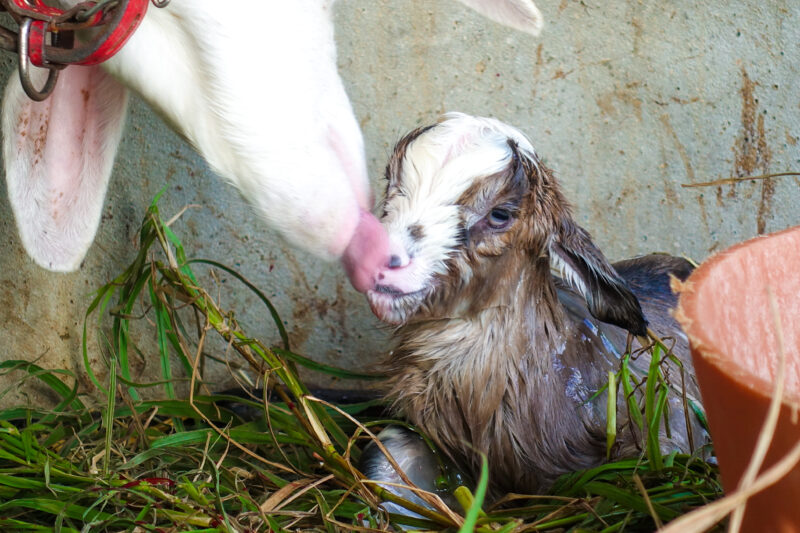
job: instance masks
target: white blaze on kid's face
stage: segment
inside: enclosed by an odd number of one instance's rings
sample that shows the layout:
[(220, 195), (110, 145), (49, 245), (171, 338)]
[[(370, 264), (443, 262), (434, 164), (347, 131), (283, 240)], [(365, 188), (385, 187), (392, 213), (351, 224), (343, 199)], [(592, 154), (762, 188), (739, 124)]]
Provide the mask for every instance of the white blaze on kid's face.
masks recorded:
[[(511, 163), (512, 153), (508, 143), (510, 139), (516, 141), (520, 148), (533, 153), (531, 144), (520, 132), (495, 120), (453, 113), (445, 115), (439, 124), (421, 134), (409, 144), (399, 166), (400, 175), (391, 177), (384, 206), (385, 214), (381, 220), (389, 235), (391, 256), (400, 258), (393, 267), (382, 270), (378, 276), (378, 287), (368, 295), (378, 317), (390, 322), (398, 322), (400, 308), (417, 303), (434, 289), (435, 277), (447, 273), (449, 259), (459, 248), (461, 235), (482, 218), (483, 214), (475, 212), (470, 206), (459, 205), (458, 201), (468, 189), (507, 169)], [(485, 184), (485, 194), (492, 196), (492, 184)], [(414, 295), (413, 299), (405, 298), (405, 303), (400, 305), (406, 295)]]

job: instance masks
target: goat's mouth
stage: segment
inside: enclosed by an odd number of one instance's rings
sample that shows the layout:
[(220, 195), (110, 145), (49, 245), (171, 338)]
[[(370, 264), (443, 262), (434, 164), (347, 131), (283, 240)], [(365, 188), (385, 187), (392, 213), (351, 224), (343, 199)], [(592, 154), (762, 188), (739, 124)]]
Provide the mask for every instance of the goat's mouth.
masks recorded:
[(425, 288), (411, 292), (402, 292), (394, 287), (382, 285), (376, 285), (374, 289), (367, 291), (366, 295), (372, 311), (381, 321), (394, 325), (400, 325), (406, 322), (420, 306), (430, 290)]

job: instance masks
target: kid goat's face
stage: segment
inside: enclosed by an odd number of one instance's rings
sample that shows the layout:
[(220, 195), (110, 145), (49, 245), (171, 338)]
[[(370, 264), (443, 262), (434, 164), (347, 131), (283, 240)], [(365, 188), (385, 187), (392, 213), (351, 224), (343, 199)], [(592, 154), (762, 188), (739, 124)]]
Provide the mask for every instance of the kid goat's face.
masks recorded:
[(519, 217), (526, 211), (525, 202), (529, 189), (528, 174), (535, 158), (529, 143), (515, 131), (496, 121), (451, 114), (435, 126), (414, 130), (397, 143), (386, 169), (387, 188), (381, 221), (389, 233), (391, 259), (388, 267), (378, 275), (377, 286), (367, 294), (373, 311), (382, 321), (394, 324), (405, 323), (420, 310), (445, 297), (444, 292), (457, 286), (469, 284), (489, 259), (502, 255), (513, 246), (524, 223)]

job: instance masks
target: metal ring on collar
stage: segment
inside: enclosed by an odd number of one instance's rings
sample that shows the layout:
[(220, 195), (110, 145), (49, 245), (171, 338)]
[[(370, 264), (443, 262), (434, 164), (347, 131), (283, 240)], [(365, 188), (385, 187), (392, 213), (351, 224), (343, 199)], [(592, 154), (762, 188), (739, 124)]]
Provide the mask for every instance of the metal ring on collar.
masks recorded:
[(48, 77), (43, 88), (39, 90), (34, 87), (30, 77), (29, 39), (31, 25), (34, 21), (29, 18), (25, 18), (20, 25), (19, 32), (19, 44), (18, 48), (19, 56), (19, 74), (21, 85), (28, 96), (35, 101), (43, 101), (50, 95), (55, 87), (59, 73), (57, 68), (48, 68), (49, 72)]

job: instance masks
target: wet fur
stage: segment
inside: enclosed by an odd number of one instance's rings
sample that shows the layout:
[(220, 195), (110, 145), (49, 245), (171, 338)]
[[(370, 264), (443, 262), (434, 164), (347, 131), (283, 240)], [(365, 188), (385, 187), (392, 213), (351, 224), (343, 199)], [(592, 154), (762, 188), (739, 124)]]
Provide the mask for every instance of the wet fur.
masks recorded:
[[(395, 333), (396, 347), (387, 363), (395, 409), (421, 428), (463, 468), (474, 474), (479, 469), (481, 452), (488, 457), (493, 491), (533, 492), (546, 489), (559, 475), (605, 462), (605, 395), (590, 403), (587, 399), (607, 382), (607, 373), (619, 369), (619, 360), (603, 341), (601, 334), (622, 353), (629, 331), (640, 335), (646, 327), (676, 341), (673, 351), (684, 364), (688, 394), (699, 398), (686, 340), (669, 312), (677, 300), (669, 290), (669, 275), (684, 279), (692, 269), (686, 260), (664, 255), (645, 256), (610, 265), (584, 229), (575, 224), (570, 208), (553, 174), (530, 149), (519, 147), (515, 139), (508, 139), (510, 155), (506, 170), (487, 176), (478, 176), (457, 200), (462, 212), (485, 215), (493, 206), (506, 206), (515, 218), (509, 229), (499, 232), (465, 214), (445, 260), (446, 272), (430, 275), (430, 291)], [(703, 443), (702, 429), (693, 421), (694, 442), (690, 444), (679, 394), (669, 399), (671, 438), (660, 434), (663, 449), (688, 452)], [(431, 129), (421, 128), (400, 141), (387, 167), (387, 204), (402, 191), (405, 169), (416, 163), (405, 154), (409, 146)], [(631, 429), (624, 406), (618, 414), (618, 439), (611, 458), (637, 455), (642, 436)], [(649, 362), (644, 355), (634, 364), (645, 373)], [(680, 385), (679, 370), (672, 368), (670, 379)], [(554, 262), (562, 267), (562, 276), (553, 275)], [(554, 254), (567, 258), (573, 265), (565, 265)]]

